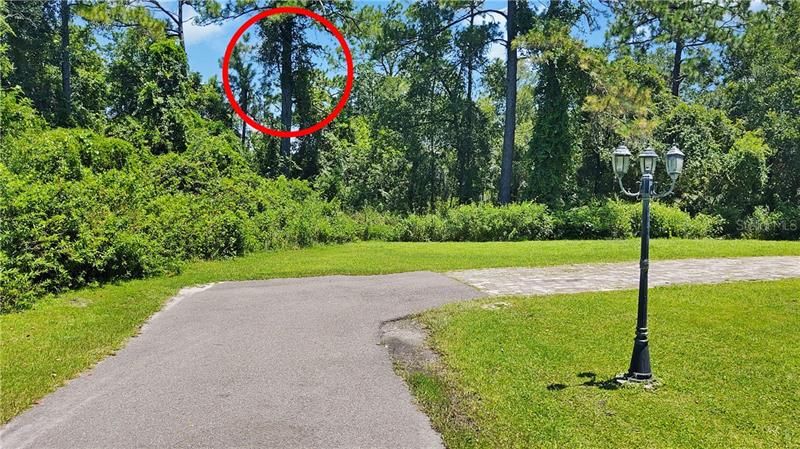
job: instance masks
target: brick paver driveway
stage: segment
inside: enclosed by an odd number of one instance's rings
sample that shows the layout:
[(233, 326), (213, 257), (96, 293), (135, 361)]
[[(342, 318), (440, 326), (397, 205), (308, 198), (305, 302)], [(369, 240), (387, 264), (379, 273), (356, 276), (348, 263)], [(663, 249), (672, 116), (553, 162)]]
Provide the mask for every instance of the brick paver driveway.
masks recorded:
[[(638, 287), (639, 267), (637, 261), (625, 263), (568, 265), (539, 268), (506, 268), (467, 270), (447, 273), (452, 277), (475, 287), (488, 295), (527, 295), (629, 289)], [(800, 277), (800, 257), (792, 256), (761, 257), (651, 261), (649, 272), (649, 286), (695, 283), (718, 283), (732, 281), (761, 280), (773, 280), (785, 278)]]

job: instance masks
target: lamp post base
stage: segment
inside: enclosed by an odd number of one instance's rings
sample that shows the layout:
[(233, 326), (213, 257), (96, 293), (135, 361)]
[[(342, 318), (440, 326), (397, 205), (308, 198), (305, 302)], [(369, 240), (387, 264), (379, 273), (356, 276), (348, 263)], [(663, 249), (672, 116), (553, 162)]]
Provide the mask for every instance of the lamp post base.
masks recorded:
[(631, 373), (619, 374), (615, 379), (619, 383), (651, 383), (655, 382), (655, 377), (651, 374)]
[(648, 334), (647, 327), (637, 327), (630, 363), (626, 376), (637, 381), (647, 380), (653, 377), (650, 361)]
[(612, 380), (620, 387), (628, 385), (632, 387), (639, 386), (647, 390), (654, 390), (660, 386), (660, 382), (655, 377), (651, 375), (648, 377), (643, 377), (637, 373), (629, 374), (631, 373), (620, 373)]

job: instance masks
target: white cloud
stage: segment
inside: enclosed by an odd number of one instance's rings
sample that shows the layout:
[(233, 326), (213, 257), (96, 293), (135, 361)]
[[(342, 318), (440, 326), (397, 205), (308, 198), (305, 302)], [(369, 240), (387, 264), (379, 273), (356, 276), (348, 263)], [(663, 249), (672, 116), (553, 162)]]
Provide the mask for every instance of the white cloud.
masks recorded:
[(749, 7), (750, 11), (760, 11), (767, 8), (763, 0), (752, 0)]
[[(226, 26), (222, 24), (199, 25), (193, 20), (189, 20), (184, 25), (184, 38), (187, 45), (200, 43), (222, 35), (226, 30)], [(193, 18), (197, 15), (193, 8), (188, 5), (184, 7), (184, 17)]]
[(225, 30), (223, 25), (217, 24), (201, 26), (194, 23), (194, 21), (191, 21), (184, 24), (184, 37), (187, 44), (188, 45), (204, 42), (221, 35)]

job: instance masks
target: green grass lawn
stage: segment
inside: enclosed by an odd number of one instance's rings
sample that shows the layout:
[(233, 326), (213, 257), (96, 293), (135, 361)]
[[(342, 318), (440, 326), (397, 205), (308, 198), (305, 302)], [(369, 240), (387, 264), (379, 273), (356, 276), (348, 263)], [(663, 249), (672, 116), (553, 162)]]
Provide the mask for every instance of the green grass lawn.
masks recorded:
[[(651, 290), (650, 317), (652, 369), (661, 384), (651, 391), (635, 385), (614, 389), (606, 381), (627, 369), (632, 346), (636, 312), (636, 292), (630, 291), (518, 298), (497, 298), (449, 305), (422, 315), (421, 319), (431, 330), (430, 344), (442, 354), (442, 367), (426, 373), (406, 374), (415, 394), (445, 438), (448, 447), (516, 448), (634, 447), (665, 448), (800, 447), (800, 279), (780, 281), (658, 288)], [(511, 304), (507, 308), (487, 309), (481, 305), (501, 301)]]
[[(638, 240), (616, 241), (556, 241), (501, 243), (391, 243), (371, 242), (254, 254), (234, 260), (190, 263), (180, 274), (75, 291), (42, 301), (28, 311), (0, 316), (0, 370), (2, 393), (0, 401), (0, 422), (5, 422), (43, 396), (121, 347), (149, 316), (182, 287), (224, 280), (240, 280), (342, 274), (378, 274), (419, 270), (443, 271), (457, 269), (508, 266), (539, 266), (572, 263), (625, 261), (638, 259)], [(800, 255), (800, 242), (733, 241), (727, 240), (654, 240), (652, 244), (652, 259), (725, 256)]]

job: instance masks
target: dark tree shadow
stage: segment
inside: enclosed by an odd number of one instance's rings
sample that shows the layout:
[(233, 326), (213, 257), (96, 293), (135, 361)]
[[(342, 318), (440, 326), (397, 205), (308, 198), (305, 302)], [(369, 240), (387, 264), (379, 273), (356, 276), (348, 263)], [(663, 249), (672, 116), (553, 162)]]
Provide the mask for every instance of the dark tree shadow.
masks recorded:
[(581, 385), (595, 387), (602, 389), (609, 390), (615, 390), (620, 388), (621, 384), (618, 382), (616, 377), (600, 381), (597, 380), (597, 374), (593, 372), (582, 372), (577, 374), (577, 377), (582, 378), (588, 378), (588, 380)]
[[(594, 387), (606, 390), (615, 390), (620, 388), (621, 386), (616, 377), (605, 380), (597, 381), (597, 374), (593, 372), (579, 372), (576, 377), (583, 379), (589, 379), (580, 384), (572, 386), (583, 386)], [(558, 391), (563, 390), (569, 387), (569, 385), (558, 383), (551, 383), (545, 388), (549, 391)]]

